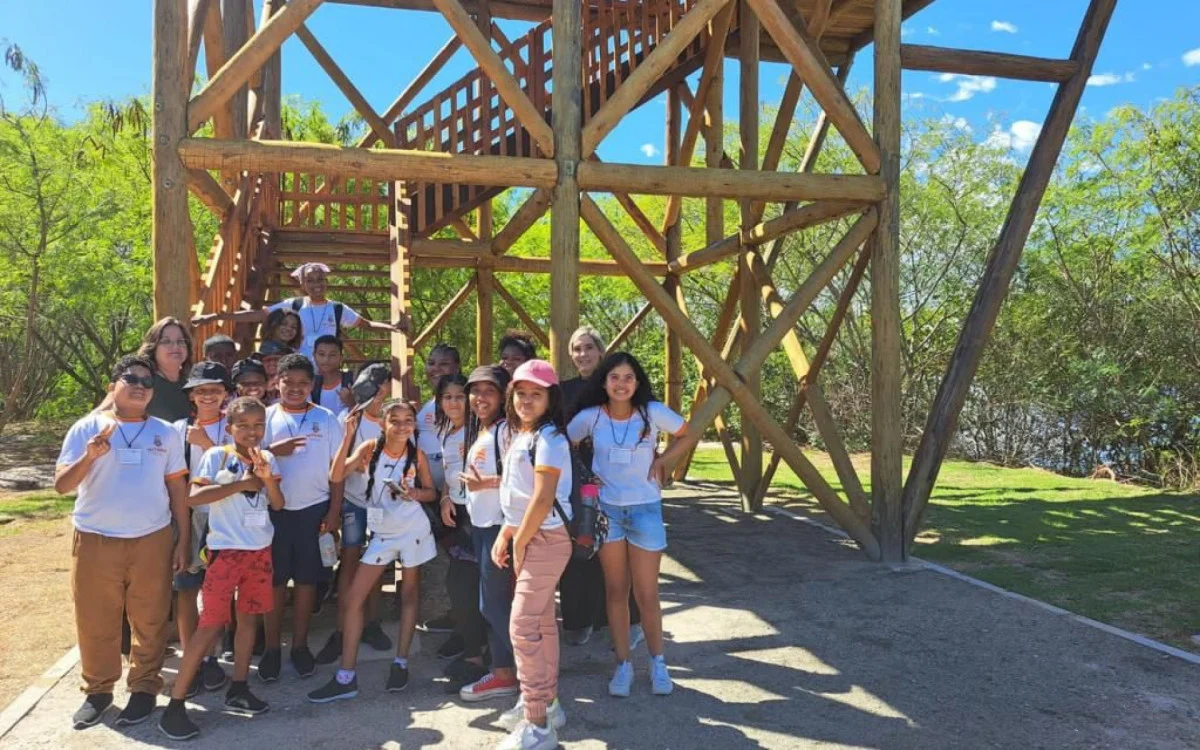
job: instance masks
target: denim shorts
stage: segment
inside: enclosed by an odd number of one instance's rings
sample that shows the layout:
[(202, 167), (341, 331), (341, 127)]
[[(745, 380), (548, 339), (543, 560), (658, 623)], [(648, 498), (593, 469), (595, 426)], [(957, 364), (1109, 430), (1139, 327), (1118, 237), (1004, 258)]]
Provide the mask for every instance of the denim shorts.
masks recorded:
[(174, 575), (173, 580), (173, 590), (177, 592), (188, 590), (197, 590), (201, 588), (204, 582), (206, 572), (203, 568), (194, 573), (186, 571)]
[(652, 552), (664, 551), (667, 547), (666, 532), (663, 520), (661, 502), (655, 501), (627, 506), (621, 506), (600, 502), (600, 508), (610, 521), (606, 542), (625, 541), (641, 549)]
[(275, 587), (283, 587), (290, 579), (297, 585), (315, 585), (329, 580), (329, 570), (323, 566), (318, 540), (320, 524), (329, 510), (329, 501), (298, 510), (270, 510), (270, 519), (274, 528), (272, 548), (273, 566), (273, 582)]
[(367, 531), (367, 512), (365, 508), (356, 505), (347, 501), (342, 506), (341, 548), (362, 547), (366, 543)]

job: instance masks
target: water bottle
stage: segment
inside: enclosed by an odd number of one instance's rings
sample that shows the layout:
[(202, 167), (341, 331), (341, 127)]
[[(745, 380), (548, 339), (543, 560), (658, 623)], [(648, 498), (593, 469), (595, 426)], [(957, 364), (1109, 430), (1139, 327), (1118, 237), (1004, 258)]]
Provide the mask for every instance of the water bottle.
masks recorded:
[(599, 492), (597, 484), (592, 483), (584, 483), (580, 489), (581, 498), (580, 511), (580, 516), (577, 520), (577, 531), (576, 542), (579, 546), (590, 549), (594, 547), (595, 539), (595, 529), (598, 512)]
[(337, 561), (338, 557), (337, 545), (332, 533), (327, 532), (320, 535), (319, 540), (319, 548), (323, 566), (331, 569)]

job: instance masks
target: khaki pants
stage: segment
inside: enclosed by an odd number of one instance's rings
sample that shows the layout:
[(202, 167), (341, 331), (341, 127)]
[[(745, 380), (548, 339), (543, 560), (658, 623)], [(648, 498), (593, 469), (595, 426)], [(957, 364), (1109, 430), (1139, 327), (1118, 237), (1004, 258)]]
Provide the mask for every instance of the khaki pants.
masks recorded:
[(126, 612), (131, 628), (132, 644), (127, 685), (131, 692), (158, 693), (162, 686), (160, 672), (164, 659), (171, 596), (173, 533), (170, 526), (142, 537), (125, 539), (78, 531), (74, 532), (72, 558), (72, 583), (84, 689), (87, 694), (111, 693), (122, 672), (121, 646), (122, 612)]

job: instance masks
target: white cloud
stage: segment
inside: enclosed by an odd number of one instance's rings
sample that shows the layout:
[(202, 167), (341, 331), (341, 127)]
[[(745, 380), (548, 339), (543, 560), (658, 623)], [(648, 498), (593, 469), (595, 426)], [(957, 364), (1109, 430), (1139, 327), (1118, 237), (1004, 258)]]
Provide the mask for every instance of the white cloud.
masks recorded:
[(652, 143), (645, 143), (639, 149), (646, 158), (653, 158), (661, 154), (660, 150)]
[(972, 133), (973, 130), (966, 119), (962, 116), (957, 117), (950, 114), (945, 114), (942, 119), (942, 122), (954, 128), (967, 133)]
[(1142, 71), (1147, 71), (1152, 69), (1153, 67), (1151, 63), (1147, 62), (1143, 62), (1141, 66)]
[(936, 27), (930, 26), (926, 28), (926, 33), (930, 36), (936, 36), (941, 35), (939, 31)]
[(993, 20), (991, 23), (991, 30), (997, 32), (1003, 32), (1012, 34), (1016, 34), (1018, 31), (1018, 27), (1011, 22), (998, 20)]
[(1200, 65), (1200, 48), (1196, 48), (1185, 52), (1182, 56), (1182, 60), (1186, 67), (1191, 67)]
[(995, 77), (944, 73), (938, 76), (938, 81), (944, 83), (956, 82), (957, 86), (956, 91), (944, 101), (955, 102), (965, 101), (972, 98), (978, 93), (989, 93), (996, 88), (997, 81)]
[(1028, 120), (1020, 120), (1015, 122), (1006, 130), (997, 126), (985, 141), (989, 145), (1021, 152), (1027, 151), (1032, 148), (1042, 130), (1042, 125)]
[(1088, 86), (1100, 87), (1132, 82), (1136, 80), (1136, 75), (1132, 72), (1128, 72), (1122, 75), (1113, 73), (1094, 74), (1090, 76), (1087, 81)]

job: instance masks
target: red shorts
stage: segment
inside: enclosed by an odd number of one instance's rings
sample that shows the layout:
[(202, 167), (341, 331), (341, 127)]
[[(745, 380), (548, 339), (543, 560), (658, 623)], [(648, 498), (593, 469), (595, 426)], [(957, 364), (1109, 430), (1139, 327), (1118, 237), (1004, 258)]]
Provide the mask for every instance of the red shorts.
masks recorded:
[(238, 614), (265, 614), (273, 609), (273, 576), (272, 551), (270, 546), (259, 550), (221, 550), (206, 572), (201, 592), (202, 611), (198, 623), (198, 627), (220, 627), (230, 622), (230, 606), (236, 590)]

